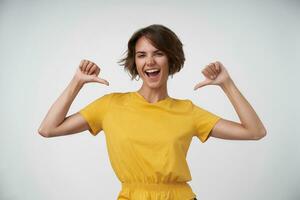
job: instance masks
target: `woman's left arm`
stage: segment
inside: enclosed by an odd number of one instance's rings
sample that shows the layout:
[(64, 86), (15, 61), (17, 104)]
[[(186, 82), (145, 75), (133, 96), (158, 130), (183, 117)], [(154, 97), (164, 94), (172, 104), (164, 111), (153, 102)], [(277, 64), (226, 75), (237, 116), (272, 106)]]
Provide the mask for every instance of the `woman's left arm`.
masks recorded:
[(215, 125), (210, 134), (213, 137), (232, 140), (258, 140), (266, 136), (266, 130), (263, 124), (259, 118), (255, 111), (249, 103), (244, 97), (238, 89), (225, 68), (221, 63), (217, 61), (206, 66), (202, 71), (206, 79), (195, 86), (194, 90), (207, 85), (216, 85), (220, 86), (227, 96), (232, 104), (234, 108), (237, 113), (241, 123), (236, 122), (224, 119), (220, 119)]

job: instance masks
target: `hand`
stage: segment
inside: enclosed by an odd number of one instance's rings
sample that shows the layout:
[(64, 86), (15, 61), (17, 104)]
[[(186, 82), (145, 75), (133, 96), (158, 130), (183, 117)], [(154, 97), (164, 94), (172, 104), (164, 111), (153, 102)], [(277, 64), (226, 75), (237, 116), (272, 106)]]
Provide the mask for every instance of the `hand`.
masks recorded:
[(98, 76), (100, 72), (100, 68), (94, 63), (90, 61), (86, 60), (81, 60), (79, 67), (76, 72), (75, 77), (83, 84), (91, 82), (98, 82), (102, 84), (109, 85), (109, 82), (103, 79), (98, 77)]
[(221, 86), (227, 82), (232, 80), (231, 79), (227, 71), (221, 62), (217, 61), (212, 63), (211, 63), (205, 67), (202, 71), (202, 73), (206, 78), (205, 80), (197, 84), (194, 88), (194, 90), (198, 90), (197, 89), (207, 85), (217, 85)]

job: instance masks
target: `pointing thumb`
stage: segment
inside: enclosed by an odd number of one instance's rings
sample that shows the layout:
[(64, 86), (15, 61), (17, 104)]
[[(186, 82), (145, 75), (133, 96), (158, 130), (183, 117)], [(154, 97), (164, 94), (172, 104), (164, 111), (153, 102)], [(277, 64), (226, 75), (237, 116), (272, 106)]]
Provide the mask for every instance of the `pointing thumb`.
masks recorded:
[(201, 82), (196, 85), (195, 84), (194, 90), (196, 90), (204, 86), (208, 85), (210, 81), (206, 80), (205, 80)]
[(93, 80), (93, 81), (101, 83), (106, 85), (109, 86), (109, 82), (104, 79), (102, 79), (98, 77), (94, 77)]

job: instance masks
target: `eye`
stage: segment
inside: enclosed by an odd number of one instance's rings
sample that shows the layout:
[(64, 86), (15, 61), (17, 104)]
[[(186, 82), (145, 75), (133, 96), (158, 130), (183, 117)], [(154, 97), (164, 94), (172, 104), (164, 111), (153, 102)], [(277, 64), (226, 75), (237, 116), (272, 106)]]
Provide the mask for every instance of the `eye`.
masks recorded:
[(159, 52), (157, 52), (156, 55), (163, 56), (164, 54), (165, 53)]
[(141, 58), (145, 56), (146, 55), (141, 54), (136, 57)]

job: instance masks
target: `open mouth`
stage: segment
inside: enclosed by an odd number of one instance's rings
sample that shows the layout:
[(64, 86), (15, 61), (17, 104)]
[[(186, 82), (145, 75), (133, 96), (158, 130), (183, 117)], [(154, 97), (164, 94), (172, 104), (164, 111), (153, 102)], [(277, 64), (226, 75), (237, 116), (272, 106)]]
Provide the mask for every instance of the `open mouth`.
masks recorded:
[(144, 71), (146, 75), (150, 78), (154, 78), (158, 77), (160, 73), (160, 69), (149, 69), (151, 70), (146, 70)]

